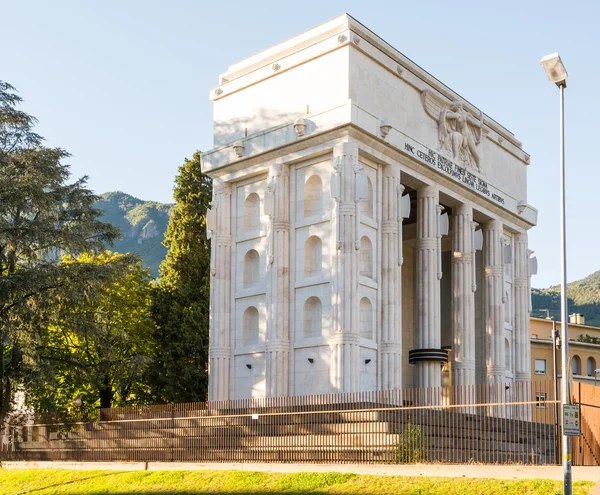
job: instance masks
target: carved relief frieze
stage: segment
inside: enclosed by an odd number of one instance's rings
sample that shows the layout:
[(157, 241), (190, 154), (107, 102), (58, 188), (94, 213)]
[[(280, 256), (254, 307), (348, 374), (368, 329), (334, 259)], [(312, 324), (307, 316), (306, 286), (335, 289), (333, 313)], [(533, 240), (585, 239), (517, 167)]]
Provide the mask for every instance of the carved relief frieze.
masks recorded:
[(450, 102), (433, 91), (427, 89), (421, 92), (422, 100), (426, 113), (438, 123), (438, 151), (452, 158), (454, 161), (476, 170), (482, 172), (481, 142), (487, 134), (483, 113), (481, 111), (477, 118), (468, 111), (459, 100)]

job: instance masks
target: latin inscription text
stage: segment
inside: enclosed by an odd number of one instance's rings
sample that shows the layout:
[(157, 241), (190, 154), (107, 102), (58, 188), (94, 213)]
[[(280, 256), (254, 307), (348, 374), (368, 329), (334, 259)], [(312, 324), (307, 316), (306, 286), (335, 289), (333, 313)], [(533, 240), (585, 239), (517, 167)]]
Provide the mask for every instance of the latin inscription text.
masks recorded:
[(440, 154), (428, 149), (426, 153), (405, 142), (405, 151), (417, 157), (420, 161), (438, 169), (445, 174), (451, 177), (458, 182), (486, 197), (491, 199), (499, 204), (504, 205), (505, 201), (504, 197), (490, 191), (490, 189), (487, 182), (469, 171), (465, 168), (459, 166)]

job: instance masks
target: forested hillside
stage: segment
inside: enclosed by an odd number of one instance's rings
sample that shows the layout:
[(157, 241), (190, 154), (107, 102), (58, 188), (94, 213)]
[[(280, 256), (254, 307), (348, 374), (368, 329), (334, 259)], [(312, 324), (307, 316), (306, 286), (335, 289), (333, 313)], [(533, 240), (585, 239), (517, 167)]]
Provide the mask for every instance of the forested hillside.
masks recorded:
[[(173, 205), (141, 200), (123, 192), (110, 192), (102, 195), (96, 206), (105, 212), (101, 218), (120, 229), (122, 239), (116, 241), (112, 250), (121, 253), (134, 253), (142, 256), (144, 265), (150, 268), (153, 276), (158, 276), (158, 266), (166, 258), (167, 250), (163, 243), (166, 230)], [(586, 324), (600, 326), (600, 270), (581, 280), (568, 284), (569, 306), (569, 313), (583, 313), (586, 317)], [(532, 289), (533, 316), (546, 317), (545, 309), (549, 309), (550, 315), (560, 320), (560, 286), (552, 286), (545, 289)]]
[(96, 206), (104, 211), (101, 220), (117, 227), (121, 233), (121, 239), (117, 240), (111, 250), (120, 253), (134, 253), (140, 255), (143, 259), (144, 266), (149, 267), (153, 276), (158, 276), (158, 267), (167, 254), (167, 248), (162, 244), (169, 219), (169, 215), (173, 205), (141, 200), (123, 192), (110, 192), (102, 195)]
[[(568, 284), (569, 313), (581, 313), (585, 315), (587, 324), (596, 326), (600, 326), (600, 270), (585, 278)], [(542, 309), (550, 309), (550, 315), (560, 320), (560, 286), (553, 286), (546, 289), (532, 289), (532, 296), (533, 316), (541, 316), (546, 317), (546, 312)]]

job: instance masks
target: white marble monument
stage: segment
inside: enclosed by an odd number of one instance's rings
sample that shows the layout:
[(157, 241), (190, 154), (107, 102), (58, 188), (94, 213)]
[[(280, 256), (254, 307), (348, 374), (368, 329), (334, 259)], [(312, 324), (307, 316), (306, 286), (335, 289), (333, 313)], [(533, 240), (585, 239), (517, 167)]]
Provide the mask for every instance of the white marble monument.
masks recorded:
[(527, 203), (527, 167), (530, 159), (515, 136), (348, 15), (344, 15), (230, 66), (210, 96), (214, 103), (214, 149), (203, 154), (203, 171), (214, 179), (213, 204), (207, 223), (211, 238), (210, 400), (314, 394), (530, 380), (528, 230), (536, 224), (537, 211)]

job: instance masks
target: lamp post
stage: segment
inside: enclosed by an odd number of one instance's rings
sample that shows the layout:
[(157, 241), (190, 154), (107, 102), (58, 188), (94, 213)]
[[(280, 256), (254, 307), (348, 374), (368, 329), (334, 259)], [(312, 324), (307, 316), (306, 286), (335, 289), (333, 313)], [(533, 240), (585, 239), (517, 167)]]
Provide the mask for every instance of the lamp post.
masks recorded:
[[(550, 315), (549, 309), (541, 309), (540, 311), (546, 311), (546, 320), (552, 320), (552, 352), (554, 396), (554, 400), (557, 401), (559, 396), (558, 385), (557, 354), (557, 350), (561, 348), (560, 335), (557, 329), (556, 320), (552, 317)], [(558, 462), (559, 456), (559, 449), (560, 445), (559, 434), (559, 404), (555, 402), (555, 458)]]
[[(560, 212), (561, 234), (561, 308), (562, 350), (562, 378), (561, 382), (563, 407), (571, 403), (568, 391), (568, 327), (567, 286), (566, 241), (566, 212), (565, 189), (565, 157), (564, 134), (564, 91), (566, 87), (567, 72), (558, 53), (553, 53), (542, 58), (541, 63), (550, 81), (558, 86), (560, 95)], [(563, 430), (562, 444), (563, 453), (564, 495), (572, 495), (572, 467), (570, 443), (569, 437), (565, 435)]]

